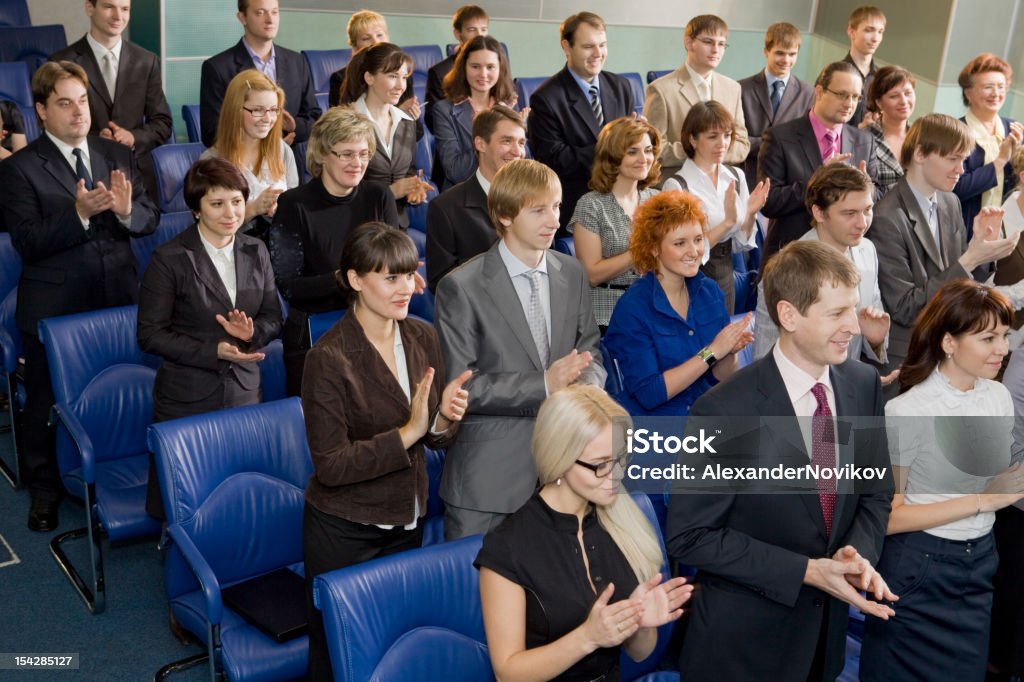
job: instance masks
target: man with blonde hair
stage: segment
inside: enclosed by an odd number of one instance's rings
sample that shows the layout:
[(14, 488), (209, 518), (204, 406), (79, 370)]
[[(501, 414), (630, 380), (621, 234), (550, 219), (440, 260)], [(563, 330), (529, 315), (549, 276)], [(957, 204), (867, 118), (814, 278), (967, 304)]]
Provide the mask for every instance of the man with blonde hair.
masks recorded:
[(488, 211), (501, 239), (486, 251), (446, 275), (437, 287), (435, 320), (447, 371), (452, 378), (470, 368), (475, 373), (467, 384), (471, 399), (456, 442), (448, 450), (440, 494), (446, 505), (445, 532), (448, 540), (486, 532), (522, 506), (534, 492), (538, 480), (530, 445), (537, 410), (547, 395), (576, 382), (603, 386), (606, 374), (601, 364), (598, 330), (592, 313), (589, 283), (578, 260), (548, 249), (558, 228), (561, 186), (555, 171), (536, 161), (521, 159), (509, 162), (496, 173), (488, 195)]

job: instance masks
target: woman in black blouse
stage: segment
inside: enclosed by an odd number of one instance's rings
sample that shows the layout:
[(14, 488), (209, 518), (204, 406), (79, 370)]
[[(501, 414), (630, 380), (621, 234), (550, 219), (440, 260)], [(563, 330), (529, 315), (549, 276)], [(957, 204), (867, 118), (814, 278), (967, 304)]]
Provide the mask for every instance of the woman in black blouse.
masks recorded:
[(644, 514), (621, 487), (624, 442), (613, 448), (612, 419), (629, 419), (626, 411), (595, 386), (575, 385), (551, 395), (539, 410), (532, 446), (542, 487), (523, 507), (486, 536), (475, 564), (481, 570), (480, 584), (484, 621), (492, 665), (498, 679), (590, 680), (619, 681), (620, 645), (633, 660), (644, 660), (655, 649), (658, 627), (679, 617), (693, 589), (682, 577), (663, 581), (658, 571), (663, 559), (657, 535)]
[(331, 108), (317, 121), (312, 129), (307, 152), (307, 163), (314, 180), (280, 195), (274, 224), (269, 239), (271, 258), (279, 289), (290, 307), (283, 335), (288, 395), (299, 395), (305, 356), (310, 347), (308, 315), (347, 307), (335, 284), (335, 274), (345, 238), (356, 227), (367, 222), (383, 222), (397, 229), (398, 220), (394, 198), (386, 185), (363, 180), (369, 161), (375, 150), (375, 137), (370, 120), (348, 108)]

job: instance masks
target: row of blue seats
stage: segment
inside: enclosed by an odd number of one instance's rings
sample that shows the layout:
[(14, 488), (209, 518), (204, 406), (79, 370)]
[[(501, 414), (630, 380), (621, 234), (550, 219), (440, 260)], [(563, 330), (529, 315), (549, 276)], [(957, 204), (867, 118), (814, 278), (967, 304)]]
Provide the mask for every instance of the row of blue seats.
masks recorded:
[(0, 0), (0, 27), (26, 27), (31, 26), (31, 21), (26, 0)]

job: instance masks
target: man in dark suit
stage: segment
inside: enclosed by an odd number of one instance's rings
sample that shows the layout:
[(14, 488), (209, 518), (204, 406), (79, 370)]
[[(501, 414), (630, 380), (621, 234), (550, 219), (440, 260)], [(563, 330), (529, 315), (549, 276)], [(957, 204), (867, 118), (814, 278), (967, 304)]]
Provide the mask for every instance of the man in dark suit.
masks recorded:
[(279, 25), (279, 0), (238, 0), (237, 18), (244, 28), (244, 35), (235, 46), (204, 61), (202, 66), (200, 92), (200, 121), (203, 145), (212, 146), (215, 138), (220, 110), (228, 83), (242, 70), (257, 68), (285, 91), (285, 105), (283, 127), (286, 142), (290, 144), (307, 140), (312, 126), (322, 112), (317, 104), (311, 77), (305, 58), (299, 53), (274, 44)]
[[(859, 167), (874, 180), (878, 171), (873, 138), (869, 133), (847, 124), (861, 95), (861, 78), (855, 67), (845, 62), (835, 62), (825, 67), (816, 80), (814, 105), (807, 115), (773, 127), (763, 132), (758, 161), (758, 179), (771, 178), (771, 190), (761, 213), (770, 219), (764, 247), (766, 259), (791, 241), (798, 239), (812, 227), (810, 217), (804, 202), (807, 183), (814, 171), (824, 163), (846, 162)], [(876, 187), (875, 200), (881, 199)]]
[(149, 196), (156, 200), (156, 183), (150, 151), (168, 141), (171, 134), (172, 119), (163, 90), (159, 58), (154, 54), (121, 38), (129, 21), (131, 0), (86, 0), (85, 9), (90, 21), (90, 30), (83, 38), (48, 57), (52, 61), (70, 60), (82, 67), (89, 79), (89, 103), (92, 126), (89, 133), (114, 140), (134, 150)]
[(806, 115), (813, 104), (814, 90), (812, 86), (796, 77), (792, 72), (801, 44), (801, 35), (799, 29), (790, 23), (781, 22), (770, 25), (766, 32), (764, 53), (767, 60), (767, 67), (753, 76), (740, 80), (742, 105), (751, 150), (743, 164), (749, 188), (757, 185), (757, 161), (763, 132), (771, 127)]
[(607, 55), (607, 41), (605, 24), (599, 16), (588, 11), (569, 16), (560, 27), (562, 49), (567, 59), (567, 66), (543, 83), (530, 98), (531, 113), (529, 118), (528, 141), (535, 158), (555, 170), (562, 182), (562, 201), (560, 221), (560, 234), (564, 233), (579, 198), (587, 192), (598, 134), (605, 123), (634, 113), (634, 101), (631, 87), (626, 79), (616, 74), (602, 71)]
[(52, 431), (46, 423), (54, 400), (45, 352), (36, 328), (40, 319), (136, 302), (137, 287), (136, 262), (129, 245), (129, 237), (148, 235), (156, 228), (159, 213), (146, 194), (131, 149), (119, 143), (87, 135), (90, 128), (88, 78), (80, 66), (66, 61), (45, 63), (34, 75), (32, 85), (35, 109), (45, 132), (20, 152), (0, 164), (0, 184), (4, 189), (3, 209), (6, 223), (23, 265), (18, 292), (16, 320), (24, 342), (25, 376), (28, 399), (25, 410), (24, 479), (33, 499), (27, 525), (34, 531), (51, 531), (58, 525), (57, 511), (61, 490)]
[(508, 162), (525, 156), (525, 125), (518, 113), (504, 106), (499, 105), (478, 114), (473, 121), (473, 138), (478, 160), (478, 168), (474, 175), (444, 192), (428, 204), (427, 219), (426, 261), (428, 285), (431, 291), (435, 291), (442, 277), (461, 263), (489, 249), (498, 237), (489, 215), (487, 205), (487, 193), (497, 171)]
[(946, 115), (932, 113), (915, 121), (905, 139), (901, 161), (906, 173), (876, 206), (868, 235), (876, 248), (879, 261), (879, 285), (885, 308), (891, 315), (888, 369), (897, 369), (906, 356), (914, 323), (920, 311), (942, 286), (952, 280), (971, 277), (984, 283), (992, 273), (994, 262), (1013, 252), (1020, 234), (1001, 240), (1002, 210), (982, 209), (974, 220), (973, 236), (969, 242), (958, 199), (952, 191), (964, 171), (963, 162), (974, 148), (975, 142), (966, 124)]
[[(489, 24), (489, 16), (483, 8), (475, 5), (464, 5), (457, 10), (453, 16), (453, 34), (460, 48), (464, 44), (475, 37), (488, 34)], [(443, 80), (452, 69), (457, 55), (457, 51), (430, 68), (427, 74), (425, 123), (433, 133), (433, 125), (431, 104), (444, 99)]]
[[(883, 401), (877, 371), (863, 363), (847, 361), (849, 341), (859, 330), (857, 314), (859, 275), (855, 265), (839, 251), (821, 242), (800, 241), (790, 244), (765, 266), (764, 288), (770, 314), (781, 334), (772, 352), (710, 390), (693, 405), (685, 430), (711, 446), (688, 461), (697, 467), (693, 481), (679, 483), (669, 503), (666, 538), (669, 556), (697, 569), (699, 586), (693, 596), (680, 662), (682, 679), (699, 681), (766, 679), (797, 682), (835, 680), (843, 666), (849, 604), (883, 619), (894, 615), (890, 606), (863, 598), (859, 589), (882, 601), (896, 599), (873, 567), (881, 552), (893, 490), (884, 425)], [(782, 481), (728, 478), (730, 473), (749, 467), (806, 473)], [(872, 480), (840, 479), (813, 473), (815, 468), (871, 473)]]
[[(848, 20), (847, 34), (850, 40), (850, 49), (843, 60), (856, 68), (863, 81), (862, 95), (866, 95), (877, 70), (873, 57), (883, 39), (887, 21), (885, 14), (880, 8), (873, 6), (860, 6), (852, 12)], [(858, 101), (857, 107), (850, 121), (850, 125), (859, 126), (865, 116), (865, 99)]]
[(455, 443), (448, 448), (440, 494), (446, 504), (445, 533), (448, 540), (488, 532), (527, 501), (536, 488), (537, 476), (530, 445), (537, 409), (547, 396), (577, 381), (603, 387), (606, 376), (598, 347), (599, 335), (590, 304), (590, 286), (578, 260), (549, 249), (558, 226), (559, 180), (553, 170), (533, 160), (520, 159), (507, 163), (496, 175), (488, 196), (488, 210), (501, 239), (487, 251), (468, 261), (442, 279), (437, 289), (435, 322), (449, 377), (457, 377), (470, 368), (475, 373), (466, 386), (470, 393), (470, 403)]

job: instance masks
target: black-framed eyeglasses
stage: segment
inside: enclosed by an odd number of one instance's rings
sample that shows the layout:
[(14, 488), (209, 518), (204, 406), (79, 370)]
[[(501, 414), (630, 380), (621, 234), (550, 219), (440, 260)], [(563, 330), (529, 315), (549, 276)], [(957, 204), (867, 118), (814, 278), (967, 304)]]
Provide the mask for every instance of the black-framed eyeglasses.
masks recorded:
[(280, 108), (276, 107), (255, 107), (251, 108), (242, 106), (244, 107), (241, 108), (251, 114), (254, 118), (259, 119), (269, 116), (275, 119), (280, 113)]
[(352, 150), (344, 150), (339, 152), (332, 149), (326, 150), (332, 155), (346, 163), (350, 163), (357, 160), (363, 163), (368, 163), (371, 157), (371, 156), (368, 150), (362, 150), (357, 152)]
[(575, 460), (575, 464), (579, 465), (592, 471), (598, 478), (604, 478), (610, 475), (617, 464), (620, 470), (624, 470), (628, 463), (629, 459), (628, 455), (624, 453), (618, 457), (598, 463), (590, 463), (579, 460)]
[(864, 99), (861, 94), (834, 91), (827, 87), (823, 89), (842, 100), (858, 103)]

